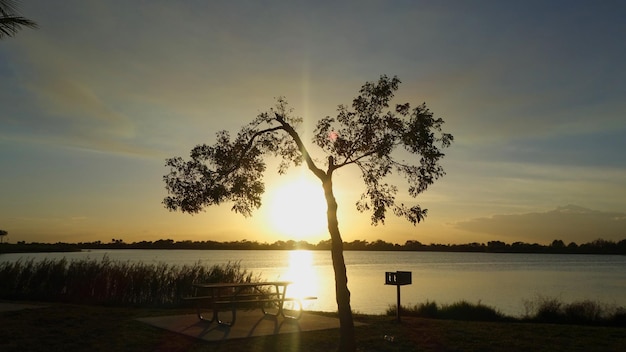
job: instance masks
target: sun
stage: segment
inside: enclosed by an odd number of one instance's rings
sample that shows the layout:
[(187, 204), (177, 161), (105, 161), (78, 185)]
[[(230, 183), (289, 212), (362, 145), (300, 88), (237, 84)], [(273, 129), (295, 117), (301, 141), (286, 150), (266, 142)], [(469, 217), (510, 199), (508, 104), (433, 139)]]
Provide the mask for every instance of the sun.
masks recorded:
[(318, 237), (326, 232), (327, 227), (326, 212), (327, 207), (322, 188), (321, 183), (304, 177), (301, 177), (285, 184), (281, 184), (271, 193), (269, 201), (269, 221), (272, 231), (275, 231), (282, 235), (292, 238), (301, 239), (313, 237)]

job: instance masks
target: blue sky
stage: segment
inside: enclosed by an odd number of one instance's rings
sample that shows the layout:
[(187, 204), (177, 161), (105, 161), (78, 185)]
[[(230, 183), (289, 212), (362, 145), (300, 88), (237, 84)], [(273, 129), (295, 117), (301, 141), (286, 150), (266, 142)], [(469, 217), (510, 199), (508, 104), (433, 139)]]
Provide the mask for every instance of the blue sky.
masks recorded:
[[(286, 1), (43, 1), (21, 1), (21, 14), (39, 23), (39, 30), (26, 29), (0, 42), (0, 166), (0, 228), (9, 231), (9, 241), (77, 242), (120, 238), (129, 241), (169, 238), (177, 240), (255, 240), (271, 242), (293, 238), (267, 225), (268, 209), (262, 208), (250, 220), (229, 212), (229, 204), (194, 216), (167, 212), (160, 203), (166, 194), (161, 178), (166, 172), (164, 158), (186, 154), (197, 143), (212, 143), (217, 130), (236, 130), (273, 105), (275, 97), (285, 96), (297, 114), (305, 119), (301, 132), (307, 140), (317, 119), (335, 113), (338, 104), (349, 104), (363, 82), (375, 80), (382, 74), (397, 75), (403, 82), (397, 95), (398, 102), (426, 103), (456, 138), (443, 163), (448, 174), (417, 200), (430, 214), (418, 227), (390, 218), (385, 226), (369, 227), (369, 216), (352, 209), (360, 191), (350, 171), (337, 174), (336, 184), (340, 197), (340, 225), (344, 239), (462, 243), (496, 240), (550, 243), (554, 238), (579, 242), (602, 238), (616, 240), (626, 239), (626, 104), (626, 22), (626, 5), (620, 1)], [(266, 176), (268, 195), (303, 172), (299, 169), (280, 179), (271, 168)], [(324, 232), (303, 238), (312, 242), (328, 238)], [(306, 202), (289, 205), (306, 209)]]

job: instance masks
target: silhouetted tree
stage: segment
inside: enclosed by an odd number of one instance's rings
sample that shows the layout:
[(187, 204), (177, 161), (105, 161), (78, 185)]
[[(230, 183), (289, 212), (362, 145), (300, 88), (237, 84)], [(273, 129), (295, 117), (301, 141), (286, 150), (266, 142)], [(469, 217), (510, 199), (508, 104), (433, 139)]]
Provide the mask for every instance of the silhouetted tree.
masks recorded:
[(0, 230), (0, 242), (1, 244), (4, 240), (4, 239), (8, 234), (8, 232), (4, 230)]
[(626, 239), (619, 241), (616, 245), (618, 253), (621, 254), (626, 254)]
[(344, 248), (347, 249), (349, 248), (351, 250), (363, 250), (367, 249), (368, 243), (367, 241), (361, 240), (355, 240), (349, 243), (344, 243)]
[(560, 253), (565, 252), (566, 247), (564, 242), (561, 240), (556, 240), (556, 239), (550, 244), (549, 248), (551, 252), (553, 252)]
[(10, 37), (16, 34), (22, 27), (36, 28), (39, 26), (35, 22), (21, 16), (17, 8), (17, 1), (13, 0), (0, 0), (0, 39), (6, 36)]
[[(233, 140), (227, 131), (218, 132), (215, 145), (198, 145), (191, 150), (190, 160), (186, 161), (179, 157), (167, 159), (166, 164), (171, 170), (164, 178), (169, 195), (163, 202), (169, 210), (196, 213), (208, 206), (230, 201), (234, 202), (232, 210), (247, 216), (261, 205), (261, 196), (264, 191), (263, 174), (266, 168), (264, 157), (268, 154), (282, 158), (278, 172), (283, 174), (290, 165), (299, 165), (304, 161), (311, 172), (320, 180), (327, 204), (327, 219), (331, 242), (331, 254), (335, 276), (335, 290), (340, 322), (340, 351), (352, 351), (356, 349), (353, 323), (342, 242), (337, 219), (337, 204), (333, 189), (333, 173), (342, 167), (355, 166), (360, 170), (366, 188), (357, 204), (357, 210), (371, 212), (371, 224), (384, 223), (388, 210), (416, 224), (426, 216), (427, 210), (417, 205), (410, 207), (396, 201), (397, 187), (386, 182), (386, 177), (394, 172), (408, 181), (408, 194), (414, 198), (445, 173), (439, 162), (444, 155), (441, 150), (453, 142), (452, 135), (442, 132), (443, 119), (434, 117), (424, 103), (412, 109), (408, 103), (389, 106), (400, 82), (397, 77), (381, 76), (377, 82), (366, 82), (350, 107), (339, 105), (337, 117), (325, 117), (316, 124), (313, 141), (327, 156), (322, 169), (313, 158), (296, 130), (302, 119), (292, 116), (285, 100), (280, 97), (275, 108), (260, 115), (240, 130)], [(405, 153), (393, 154), (398, 148)], [(407, 162), (401, 155), (410, 157)]]
[(506, 250), (507, 244), (501, 241), (489, 241), (487, 244), (489, 251), (494, 252), (498, 252)]
[(393, 244), (379, 239), (369, 244), (368, 244), (367, 248), (369, 249), (378, 250), (391, 250), (394, 248), (394, 244)]
[(564, 248), (565, 246), (564, 242), (561, 240), (555, 240), (557, 239), (553, 240), (550, 246), (554, 248)]

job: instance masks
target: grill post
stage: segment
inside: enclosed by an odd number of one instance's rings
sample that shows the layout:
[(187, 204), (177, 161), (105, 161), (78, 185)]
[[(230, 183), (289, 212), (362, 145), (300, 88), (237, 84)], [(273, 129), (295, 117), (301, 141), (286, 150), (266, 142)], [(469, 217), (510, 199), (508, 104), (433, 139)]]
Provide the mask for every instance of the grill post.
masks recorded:
[(412, 284), (412, 272), (406, 271), (399, 271), (395, 272), (385, 272), (385, 285), (395, 285), (397, 288), (397, 302), (396, 317), (398, 322), (401, 322), (401, 293), (400, 286)]

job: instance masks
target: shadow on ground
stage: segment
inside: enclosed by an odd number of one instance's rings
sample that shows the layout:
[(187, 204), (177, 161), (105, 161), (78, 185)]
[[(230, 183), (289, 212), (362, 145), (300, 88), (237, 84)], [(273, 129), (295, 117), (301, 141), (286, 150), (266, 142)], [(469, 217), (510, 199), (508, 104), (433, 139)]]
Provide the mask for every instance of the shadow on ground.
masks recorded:
[[(208, 341), (217, 341), (280, 334), (285, 334), (339, 328), (339, 319), (305, 312), (299, 320), (289, 319), (268, 315), (264, 316), (257, 310), (237, 312), (237, 322), (231, 327), (199, 320), (195, 314), (140, 318), (138, 320), (153, 326)], [(355, 325), (363, 325), (356, 322)]]

